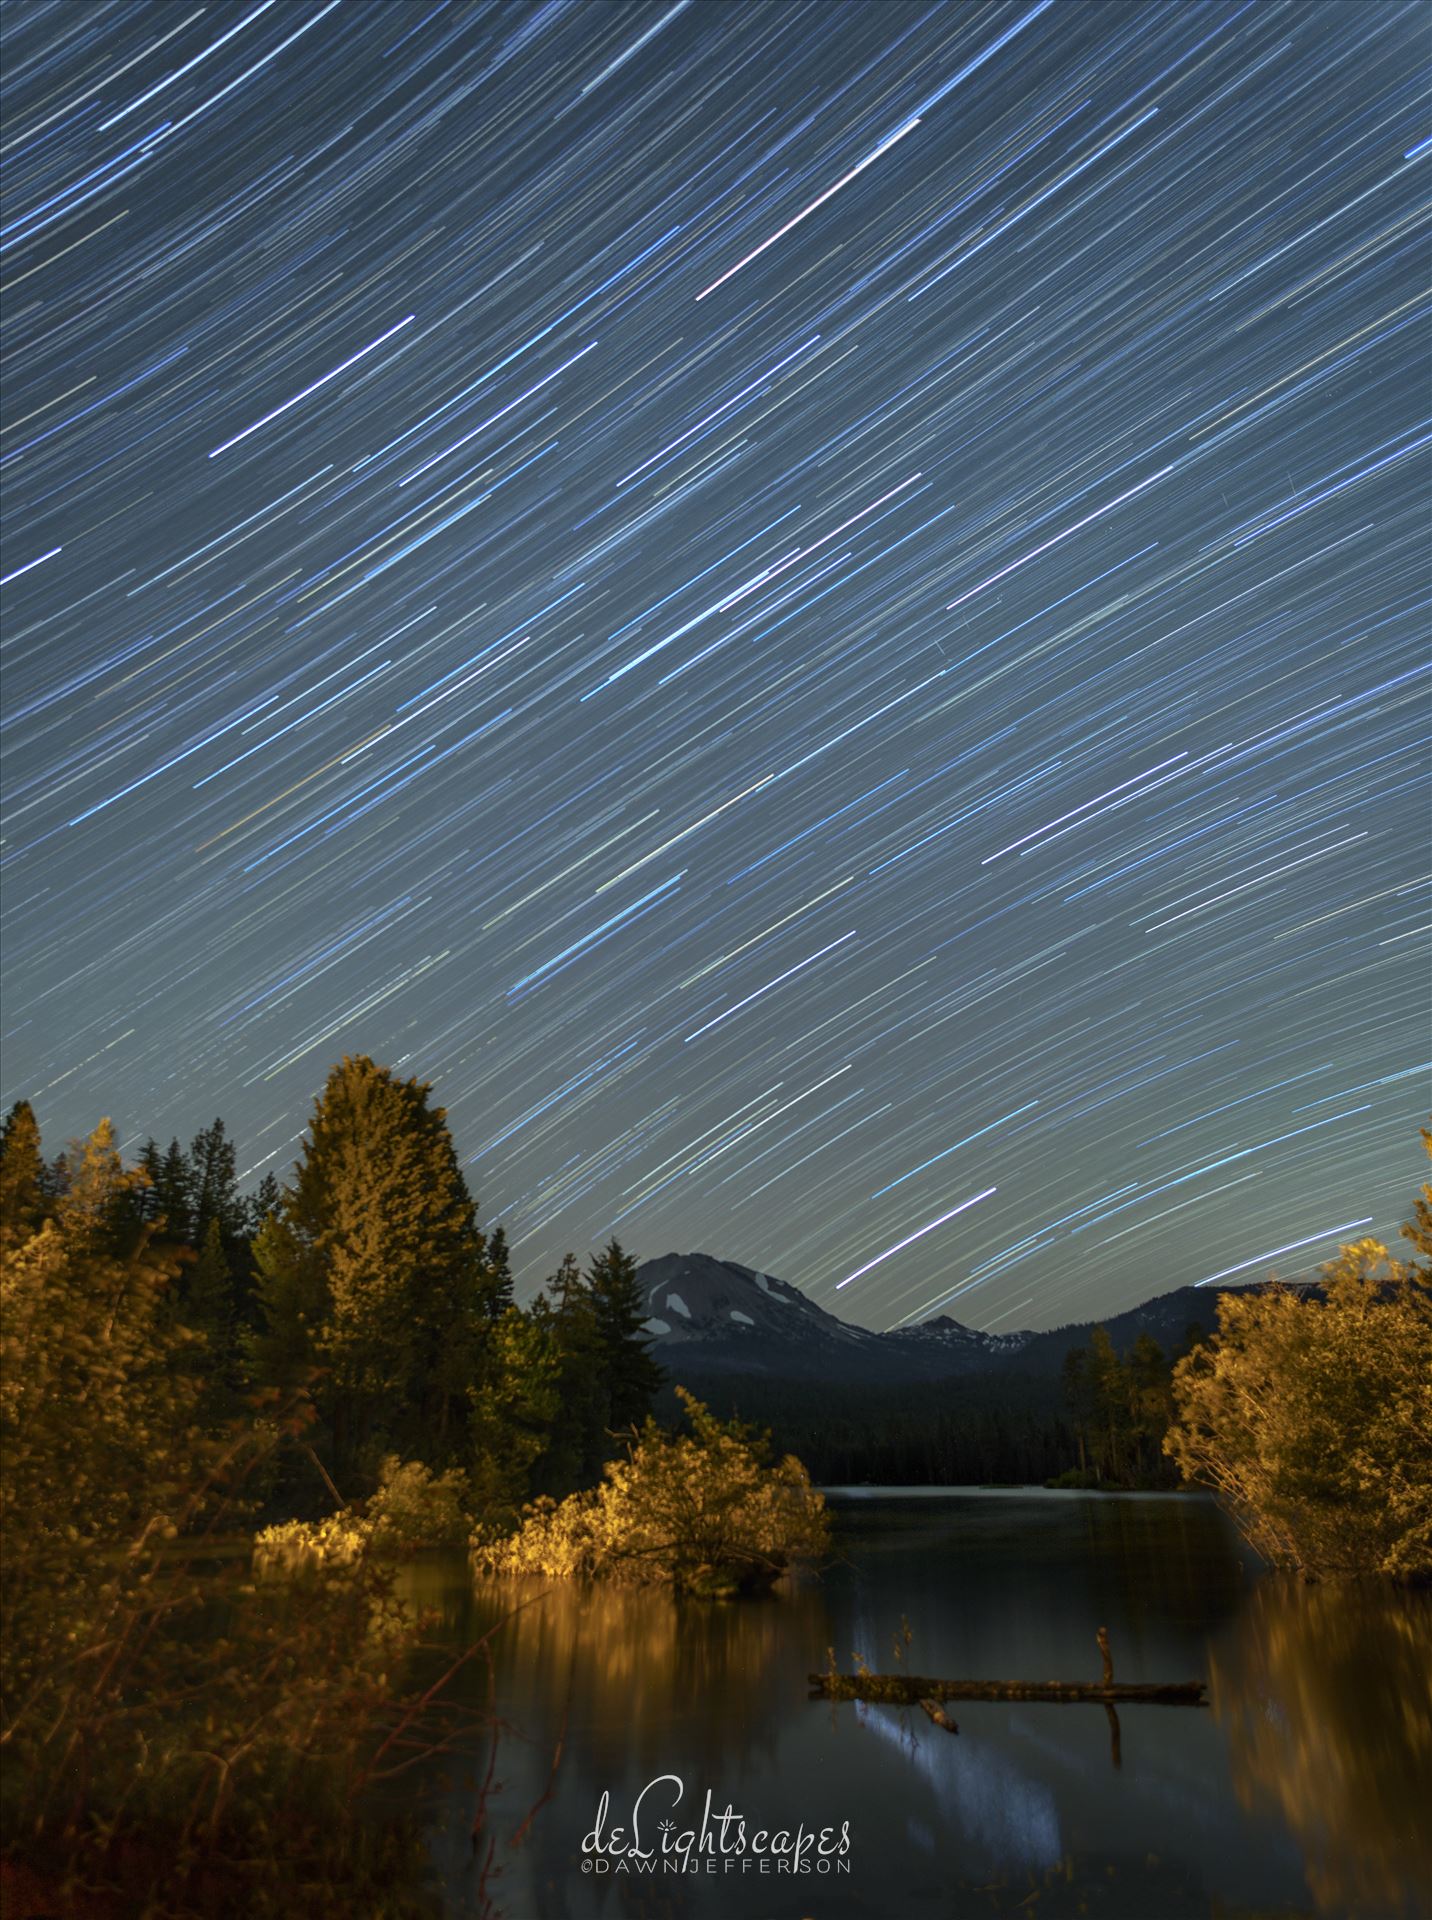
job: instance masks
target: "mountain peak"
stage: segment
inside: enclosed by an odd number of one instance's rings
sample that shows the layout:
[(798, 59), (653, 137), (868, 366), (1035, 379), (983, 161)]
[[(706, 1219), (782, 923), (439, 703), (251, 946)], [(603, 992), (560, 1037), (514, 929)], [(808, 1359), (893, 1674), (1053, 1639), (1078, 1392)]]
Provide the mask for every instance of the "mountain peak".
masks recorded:
[(819, 1307), (791, 1284), (759, 1271), (700, 1252), (684, 1254), (672, 1252), (642, 1264), (637, 1277), (646, 1294), (649, 1330), (659, 1341), (709, 1337), (717, 1332), (741, 1338), (745, 1329), (768, 1327), (783, 1337), (792, 1330), (792, 1316), (800, 1316), (803, 1324), (823, 1323), (840, 1334), (858, 1333)]
[(947, 1376), (995, 1351), (1008, 1352), (1022, 1337), (1006, 1336), (996, 1342), (944, 1316), (919, 1328), (886, 1334), (851, 1325), (824, 1309), (791, 1283), (738, 1263), (699, 1252), (671, 1253), (643, 1263), (637, 1270), (647, 1309), (646, 1327), (658, 1359), (679, 1375), (683, 1365), (702, 1372), (746, 1372), (778, 1377), (873, 1382)]

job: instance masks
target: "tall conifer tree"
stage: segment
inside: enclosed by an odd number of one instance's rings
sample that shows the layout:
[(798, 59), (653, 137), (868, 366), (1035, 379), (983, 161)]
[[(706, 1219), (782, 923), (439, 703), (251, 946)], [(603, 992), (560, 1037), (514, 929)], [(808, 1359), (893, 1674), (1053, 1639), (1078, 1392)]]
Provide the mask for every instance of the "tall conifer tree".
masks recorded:
[(145, 1222), (154, 1222), (159, 1214), (158, 1185), (162, 1175), (162, 1155), (156, 1140), (151, 1136), (147, 1140), (139, 1155), (138, 1166), (143, 1178), (143, 1183), (138, 1192), (136, 1204), (139, 1213)]
[(550, 1445), (537, 1470), (541, 1491), (561, 1495), (596, 1480), (606, 1453), (607, 1401), (601, 1349), (593, 1294), (574, 1254), (568, 1253), (545, 1285), (545, 1297), (537, 1301), (533, 1317), (546, 1332), (556, 1357), (558, 1402)]
[(281, 1189), (275, 1176), (270, 1172), (264, 1175), (258, 1186), (245, 1202), (245, 1235), (251, 1242), (267, 1219), (278, 1212), (281, 1202)]
[(203, 1248), (210, 1223), (217, 1220), (226, 1249), (233, 1246), (243, 1234), (244, 1208), (237, 1187), (235, 1147), (221, 1118), (199, 1132), (191, 1142), (188, 1160), (192, 1244)]
[(661, 1367), (651, 1358), (645, 1324), (648, 1315), (636, 1276), (636, 1263), (614, 1238), (589, 1264), (588, 1275), (601, 1365), (607, 1392), (609, 1426), (621, 1434), (645, 1421), (663, 1377)]
[(500, 1318), (513, 1303), (513, 1282), (508, 1244), (505, 1229), (499, 1224), (487, 1239), (486, 1259), (489, 1272), (487, 1291), (488, 1311), (493, 1318)]
[(442, 1109), (429, 1105), (429, 1087), (359, 1057), (346, 1057), (332, 1072), (315, 1105), (307, 1141), (278, 1215), (260, 1233), (256, 1249), (265, 1326), (256, 1348), (271, 1360), (280, 1348), (290, 1364), (307, 1348), (327, 1373), (325, 1394), (338, 1464), (366, 1474), (383, 1448), (395, 1446), (436, 1466), (465, 1452), (463, 1425), (489, 1285), (484, 1246)]
[(144, 1216), (155, 1222), (161, 1239), (193, 1245), (192, 1177), (190, 1164), (177, 1139), (171, 1139), (168, 1150), (160, 1157), (155, 1141), (149, 1141), (141, 1157), (141, 1165), (150, 1183), (144, 1195)]
[(38, 1230), (47, 1210), (47, 1172), (41, 1154), (41, 1134), (30, 1102), (21, 1099), (14, 1104), (0, 1129), (0, 1246), (16, 1246)]
[(213, 1386), (223, 1389), (237, 1386), (236, 1314), (233, 1278), (218, 1219), (211, 1217), (200, 1252), (184, 1281), (184, 1318), (207, 1342), (207, 1357), (202, 1369)]
[(74, 1141), (56, 1163), (54, 1215), (63, 1233), (73, 1244), (85, 1246), (95, 1252), (126, 1257), (149, 1236), (139, 1217), (138, 1195), (144, 1183), (142, 1174), (124, 1169), (116, 1146), (113, 1124), (106, 1116), (83, 1141)]

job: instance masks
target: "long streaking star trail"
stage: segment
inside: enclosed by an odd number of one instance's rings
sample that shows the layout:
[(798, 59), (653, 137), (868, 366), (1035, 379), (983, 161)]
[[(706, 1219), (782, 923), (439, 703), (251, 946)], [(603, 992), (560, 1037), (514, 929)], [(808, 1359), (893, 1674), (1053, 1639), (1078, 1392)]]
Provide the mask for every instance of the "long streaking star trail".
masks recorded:
[(410, 314), (325, 374), (241, 431), (211, 450), (209, 457), (214, 458), (283, 414), (365, 357), (413, 322), (415, 316)]
[(995, 1187), (990, 1187), (964, 1201), (894, 1244), (837, 1283), (837, 1289), (844, 1287), (945, 1223), (996, 1192)]

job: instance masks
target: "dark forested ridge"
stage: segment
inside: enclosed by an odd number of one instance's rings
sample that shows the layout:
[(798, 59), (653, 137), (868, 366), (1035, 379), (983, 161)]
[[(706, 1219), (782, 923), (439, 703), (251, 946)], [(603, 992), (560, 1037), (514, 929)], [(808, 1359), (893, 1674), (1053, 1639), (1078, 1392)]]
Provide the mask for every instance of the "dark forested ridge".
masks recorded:
[(942, 1315), (911, 1329), (879, 1333), (840, 1321), (788, 1282), (713, 1256), (668, 1254), (638, 1268), (654, 1359), (711, 1405), (769, 1427), (778, 1446), (797, 1454), (823, 1483), (921, 1484), (1026, 1483), (1058, 1479), (1094, 1486), (1173, 1486), (1178, 1479), (1161, 1449), (1172, 1406), (1172, 1366), (1216, 1327), (1220, 1291), (1189, 1287), (1158, 1297), (1101, 1323), (1075, 1323), (1055, 1330), (987, 1335)]

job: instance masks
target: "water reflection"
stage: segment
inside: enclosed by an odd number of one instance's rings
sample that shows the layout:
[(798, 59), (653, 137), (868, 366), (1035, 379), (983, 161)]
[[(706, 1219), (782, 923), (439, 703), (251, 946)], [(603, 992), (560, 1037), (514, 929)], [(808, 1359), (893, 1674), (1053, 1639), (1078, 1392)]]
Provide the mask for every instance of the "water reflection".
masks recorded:
[(929, 1787), (938, 1816), (934, 1829), (917, 1820), (910, 1824), (911, 1839), (926, 1852), (935, 1852), (934, 1832), (960, 1833), (992, 1864), (1034, 1873), (1055, 1869), (1061, 1858), (1060, 1824), (1055, 1794), (987, 1741), (963, 1736), (939, 1737), (909, 1713), (890, 1708), (855, 1705), (852, 1715), (865, 1731), (895, 1747)]
[[(822, 1580), (753, 1603), (681, 1605), (653, 1590), (526, 1581), (472, 1583), (461, 1560), (422, 1562), (404, 1574), (407, 1595), (440, 1621), (432, 1636), (452, 1650), (501, 1621), (494, 1642), (498, 1710), (513, 1732), (502, 1739), (494, 1830), (510, 1835), (536, 1800), (542, 1809), (521, 1849), (502, 1847), (499, 1903), (511, 1920), (608, 1920), (648, 1913), (670, 1920), (925, 1920), (990, 1914), (1122, 1920), (1412, 1916), (1432, 1875), (1432, 1780), (1432, 1598), (1305, 1587), (1259, 1578), (1207, 1501), (956, 1492), (835, 1501), (838, 1558)], [(618, 1883), (584, 1875), (581, 1847), (604, 1789), (623, 1802), (664, 1772), (679, 1772), (698, 1807), (707, 1788), (763, 1826), (853, 1823), (853, 1872), (820, 1888), (773, 1881), (756, 1891), (710, 1882)], [(1113, 1768), (1107, 1719), (1098, 1707), (961, 1701), (953, 1737), (915, 1711), (809, 1701), (806, 1678), (834, 1650), (843, 1667), (857, 1648), (876, 1670), (891, 1666), (905, 1616), (915, 1636), (903, 1655), (913, 1671), (973, 1677), (1094, 1678), (1100, 1669), (1095, 1629), (1108, 1626), (1117, 1673), (1129, 1681), (1210, 1678), (1216, 1710), (1135, 1706), (1121, 1711), (1123, 1768)], [(432, 1842), (453, 1917), (470, 1908), (472, 1790), (456, 1783)]]
[(1301, 1848), (1308, 1887), (1321, 1914), (1411, 1915), (1428, 1911), (1432, 1877), (1432, 1597), (1365, 1584), (1308, 1587), (1291, 1581), (1267, 1580), (1254, 1591), (1230, 1642), (1212, 1661), (1214, 1711), (1227, 1730), (1233, 1786), (1249, 1812), (1280, 1815)]
[(620, 1770), (659, 1770), (671, 1764), (675, 1727), (682, 1726), (682, 1745), (689, 1744), (688, 1722), (698, 1713), (701, 1735), (695, 1756), (702, 1770), (735, 1780), (758, 1752), (774, 1751), (782, 1718), (790, 1713), (790, 1655), (800, 1646), (823, 1650), (830, 1636), (823, 1591), (815, 1585), (785, 1587), (768, 1603), (681, 1601), (660, 1590), (599, 1583), (582, 1584), (515, 1580), (489, 1582), (480, 1590), (481, 1604), (494, 1617), (509, 1615), (501, 1630), (502, 1666), (514, 1697), (564, 1701), (569, 1718), (589, 1731), (581, 1760), (606, 1781)]

